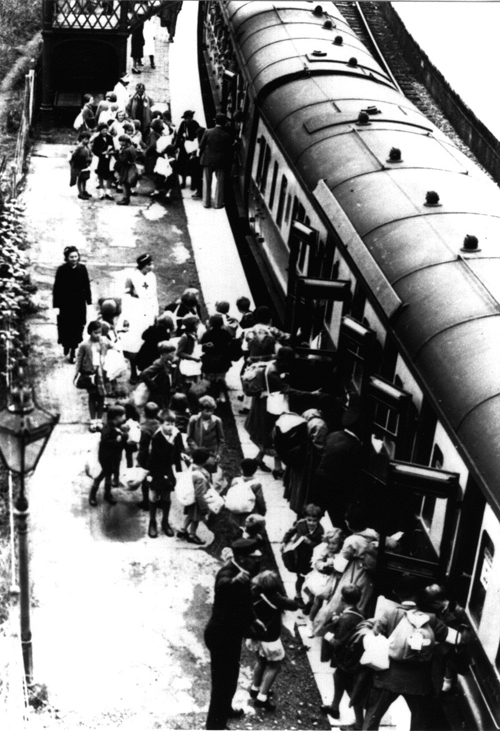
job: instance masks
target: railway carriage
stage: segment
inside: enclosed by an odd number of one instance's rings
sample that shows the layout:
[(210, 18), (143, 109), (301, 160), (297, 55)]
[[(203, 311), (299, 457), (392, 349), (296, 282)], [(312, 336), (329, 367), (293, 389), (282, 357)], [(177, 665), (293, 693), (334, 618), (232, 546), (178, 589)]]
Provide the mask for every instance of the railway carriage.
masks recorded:
[(297, 342), (306, 340), (310, 349), (337, 359), (350, 386), (369, 404), (371, 443), (384, 468), (368, 468), (367, 479), (380, 504), (385, 506), (381, 532), (397, 528), (388, 506), (410, 505), (417, 518), (418, 547), (406, 552), (380, 554), (380, 571), (391, 579), (405, 569), (430, 580), (446, 581), (466, 609), (474, 635), (472, 671), (460, 680), (468, 727), (496, 728), (500, 726), (500, 387), (500, 190), (406, 99), (357, 38), (333, 3), (223, 0), (201, 4), (204, 55), (217, 106), (229, 116), (239, 141), (234, 180), (239, 211), (249, 224), (248, 242), (281, 316)]

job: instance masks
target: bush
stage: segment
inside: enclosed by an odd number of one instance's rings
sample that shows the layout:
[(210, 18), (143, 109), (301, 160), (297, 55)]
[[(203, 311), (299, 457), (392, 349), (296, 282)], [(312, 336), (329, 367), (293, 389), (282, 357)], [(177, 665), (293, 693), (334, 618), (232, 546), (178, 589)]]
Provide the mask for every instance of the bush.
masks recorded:
[(42, 20), (42, 0), (1, 0), (0, 5), (0, 82), (20, 56), (32, 54), (34, 50), (26, 48), (26, 42), (41, 30)]

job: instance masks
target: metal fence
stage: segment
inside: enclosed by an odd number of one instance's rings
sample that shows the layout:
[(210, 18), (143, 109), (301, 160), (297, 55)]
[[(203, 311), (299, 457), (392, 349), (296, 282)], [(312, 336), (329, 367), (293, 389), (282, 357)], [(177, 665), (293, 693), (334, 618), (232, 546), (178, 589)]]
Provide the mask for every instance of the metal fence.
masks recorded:
[(16, 198), (19, 185), (23, 177), (23, 172), (28, 146), (28, 139), (34, 112), (35, 84), (35, 70), (31, 69), (25, 77), (25, 86), (23, 103), (21, 113), (21, 119), (17, 136), (14, 158), (10, 164), (9, 176), (10, 178), (10, 196)]

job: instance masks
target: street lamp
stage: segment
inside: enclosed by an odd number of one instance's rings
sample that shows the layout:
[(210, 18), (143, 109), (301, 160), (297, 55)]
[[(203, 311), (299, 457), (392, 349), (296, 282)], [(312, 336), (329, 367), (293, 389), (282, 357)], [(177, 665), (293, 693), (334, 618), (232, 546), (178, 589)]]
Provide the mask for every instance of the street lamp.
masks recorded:
[(28, 501), (25, 494), (25, 476), (34, 471), (56, 424), (59, 420), (59, 414), (52, 414), (37, 405), (33, 398), (32, 387), (22, 386), (10, 389), (10, 403), (0, 411), (0, 455), (7, 469), (19, 476), (19, 493), (15, 502), (15, 512), (19, 546), (19, 569), (21, 641), (26, 681), (29, 686), (32, 682), (32, 645), (30, 623), (30, 600), (28, 538)]

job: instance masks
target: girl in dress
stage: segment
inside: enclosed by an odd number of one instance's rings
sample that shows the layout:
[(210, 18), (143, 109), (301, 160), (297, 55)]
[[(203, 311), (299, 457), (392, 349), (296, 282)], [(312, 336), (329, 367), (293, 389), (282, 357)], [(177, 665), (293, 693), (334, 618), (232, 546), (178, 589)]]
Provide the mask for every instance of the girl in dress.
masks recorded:
[(101, 122), (98, 126), (98, 135), (93, 139), (91, 148), (94, 155), (98, 157), (98, 162), (96, 172), (99, 182), (100, 193), (98, 198), (103, 199), (114, 200), (111, 190), (111, 181), (112, 175), (110, 167), (110, 163), (114, 149), (112, 136), (109, 133), (107, 123)]
[(89, 339), (80, 345), (76, 359), (75, 381), (81, 376), (87, 377), (88, 383), (87, 387), (90, 422), (89, 431), (94, 432), (102, 430), (102, 417), (105, 398), (110, 392), (110, 386), (103, 367), (105, 355), (112, 345), (108, 339), (102, 336), (102, 325), (100, 321), (92, 321), (87, 328)]

